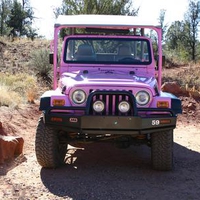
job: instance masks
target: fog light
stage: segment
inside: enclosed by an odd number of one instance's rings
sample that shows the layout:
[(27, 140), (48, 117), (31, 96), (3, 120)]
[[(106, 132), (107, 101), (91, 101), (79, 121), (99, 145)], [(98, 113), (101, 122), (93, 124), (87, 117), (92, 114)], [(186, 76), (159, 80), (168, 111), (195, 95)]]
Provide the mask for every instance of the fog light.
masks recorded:
[(123, 101), (119, 103), (118, 108), (120, 112), (125, 113), (129, 111), (130, 109), (130, 105), (127, 101)]
[(93, 105), (93, 108), (95, 112), (102, 112), (104, 110), (105, 106), (103, 102), (98, 100), (99, 101), (95, 101)]

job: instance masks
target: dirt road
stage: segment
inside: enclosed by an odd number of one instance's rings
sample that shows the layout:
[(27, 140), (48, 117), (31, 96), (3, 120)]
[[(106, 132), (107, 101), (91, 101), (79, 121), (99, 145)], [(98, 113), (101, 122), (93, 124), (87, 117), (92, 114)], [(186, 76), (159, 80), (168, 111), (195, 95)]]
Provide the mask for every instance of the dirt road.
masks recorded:
[(127, 149), (119, 149), (109, 144), (90, 144), (84, 149), (71, 149), (68, 155), (68, 164), (58, 169), (50, 170), (41, 168), (36, 161), (34, 150), (34, 137), (38, 114), (36, 114), (29, 123), (29, 128), (26, 129), (22, 126), (20, 133), (25, 139), (24, 155), (17, 158), (14, 162), (1, 166), (0, 171), (1, 175), (0, 180), (0, 199), (8, 200), (12, 199), (29, 200), (35, 199), (48, 200), (64, 199), (83, 200), (128, 200), (132, 199), (137, 200), (200, 200), (200, 126), (179, 121), (178, 125), (174, 135), (174, 153), (175, 159), (174, 170), (170, 172), (161, 172), (152, 170), (150, 163), (150, 148), (146, 146), (133, 146)]

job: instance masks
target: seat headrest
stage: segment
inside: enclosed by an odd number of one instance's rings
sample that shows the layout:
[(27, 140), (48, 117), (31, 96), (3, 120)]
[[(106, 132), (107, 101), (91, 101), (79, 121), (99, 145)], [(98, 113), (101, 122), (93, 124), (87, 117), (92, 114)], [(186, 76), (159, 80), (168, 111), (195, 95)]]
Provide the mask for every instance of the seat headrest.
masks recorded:
[(87, 56), (95, 54), (94, 53), (94, 52), (91, 46), (87, 44), (81, 44), (78, 48), (77, 54), (79, 55), (83, 55)]
[(122, 56), (125, 55), (131, 55), (131, 50), (129, 46), (127, 45), (121, 45), (123, 46), (119, 46), (118, 51), (118, 55)]

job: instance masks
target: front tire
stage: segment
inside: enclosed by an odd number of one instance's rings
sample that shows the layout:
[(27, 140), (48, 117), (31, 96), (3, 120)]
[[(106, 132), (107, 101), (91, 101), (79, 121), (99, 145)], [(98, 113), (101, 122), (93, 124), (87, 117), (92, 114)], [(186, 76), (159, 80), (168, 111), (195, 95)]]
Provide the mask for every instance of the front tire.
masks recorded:
[(60, 143), (58, 135), (56, 131), (51, 127), (45, 124), (44, 125), (43, 117), (40, 117), (37, 128), (36, 132), (35, 147), (36, 157), (38, 162), (42, 167), (49, 168), (54, 168), (58, 167), (64, 163), (67, 150), (67, 144), (64, 144)]
[(158, 132), (154, 133), (151, 134), (151, 157), (153, 169), (158, 170), (167, 171), (172, 170), (173, 166), (173, 130), (169, 130), (169, 131)]

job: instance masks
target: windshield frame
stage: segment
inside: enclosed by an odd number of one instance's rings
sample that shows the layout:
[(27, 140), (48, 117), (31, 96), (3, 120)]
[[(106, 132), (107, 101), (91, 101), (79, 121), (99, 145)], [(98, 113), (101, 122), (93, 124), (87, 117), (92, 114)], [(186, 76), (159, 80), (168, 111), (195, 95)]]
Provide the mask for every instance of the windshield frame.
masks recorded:
[[(131, 35), (127, 36), (123, 35), (114, 36), (86, 35), (75, 35), (73, 36), (67, 36), (64, 41), (65, 44), (63, 52), (62, 61), (66, 64), (103, 64), (123, 65), (121, 64), (130, 65), (135, 65), (139, 66), (150, 65), (152, 64), (153, 57), (152, 59), (152, 51), (150, 41), (149, 39), (143, 36), (135, 36)], [(108, 60), (104, 61), (104, 60), (99, 61), (95, 60), (74, 60), (76, 59), (71, 60), (67, 60), (67, 50), (69, 42), (69, 41), (73, 41), (72, 40), (76, 41), (77, 40), (97, 41), (99, 40), (110, 41), (108, 40), (119, 42), (119, 44), (123, 42), (127, 43), (136, 42), (145, 42), (147, 51), (148, 51), (148, 61), (131, 60), (132, 59), (129, 60), (117, 61), (113, 59), (113, 60)], [(116, 54), (112, 53), (113, 58), (116, 56), (117, 56), (117, 51)]]

